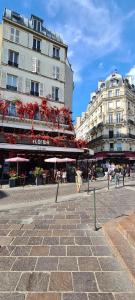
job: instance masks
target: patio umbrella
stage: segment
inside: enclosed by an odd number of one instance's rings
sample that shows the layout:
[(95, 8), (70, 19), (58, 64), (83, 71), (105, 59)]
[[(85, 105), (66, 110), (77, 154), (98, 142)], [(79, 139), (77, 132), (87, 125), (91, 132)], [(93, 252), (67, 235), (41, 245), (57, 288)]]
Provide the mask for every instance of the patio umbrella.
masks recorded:
[(61, 159), (60, 159), (56, 157), (51, 157), (53, 158), (49, 158), (44, 160), (45, 162), (54, 163), (56, 164), (57, 162), (61, 162)]
[(67, 162), (65, 163), (70, 162), (76, 162), (76, 159), (74, 159), (66, 157), (67, 158), (63, 158), (59, 160), (62, 162)]
[(17, 175), (18, 177), (18, 172), (19, 162), (27, 162), (30, 160), (25, 158), (20, 157), (16, 156), (18, 157), (8, 158), (10, 159), (5, 159), (5, 162), (16, 162), (17, 164)]

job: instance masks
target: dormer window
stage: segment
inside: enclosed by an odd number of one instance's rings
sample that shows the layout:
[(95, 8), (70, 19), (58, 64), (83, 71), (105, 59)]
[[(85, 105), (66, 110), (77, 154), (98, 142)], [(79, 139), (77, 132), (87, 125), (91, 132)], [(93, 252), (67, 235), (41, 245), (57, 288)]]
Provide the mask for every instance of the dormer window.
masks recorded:
[(36, 16), (33, 15), (31, 16), (33, 28), (35, 31), (41, 32), (42, 28), (42, 26), (43, 20)]
[(41, 21), (40, 21), (36, 19), (34, 19), (33, 22), (33, 29), (39, 32), (41, 31)]

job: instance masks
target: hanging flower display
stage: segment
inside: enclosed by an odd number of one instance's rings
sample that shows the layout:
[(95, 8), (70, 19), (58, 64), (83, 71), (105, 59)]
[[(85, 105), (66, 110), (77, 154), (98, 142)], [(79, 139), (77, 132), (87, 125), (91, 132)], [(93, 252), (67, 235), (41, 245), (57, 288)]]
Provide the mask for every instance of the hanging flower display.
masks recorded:
[(0, 114), (2, 114), (4, 120), (5, 115), (8, 113), (8, 109), (9, 103), (8, 102), (4, 100), (0, 100)]

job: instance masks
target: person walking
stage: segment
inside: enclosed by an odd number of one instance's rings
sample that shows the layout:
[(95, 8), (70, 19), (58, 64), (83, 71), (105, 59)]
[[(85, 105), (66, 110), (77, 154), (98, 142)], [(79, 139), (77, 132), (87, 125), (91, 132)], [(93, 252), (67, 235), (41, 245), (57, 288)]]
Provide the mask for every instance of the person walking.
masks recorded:
[(76, 171), (76, 177), (75, 175), (76, 183), (76, 188), (78, 193), (80, 193), (80, 189), (82, 184), (82, 172), (79, 167), (78, 167)]
[(115, 174), (115, 187), (117, 188), (119, 185), (120, 177), (120, 173), (118, 168), (117, 168), (114, 170)]

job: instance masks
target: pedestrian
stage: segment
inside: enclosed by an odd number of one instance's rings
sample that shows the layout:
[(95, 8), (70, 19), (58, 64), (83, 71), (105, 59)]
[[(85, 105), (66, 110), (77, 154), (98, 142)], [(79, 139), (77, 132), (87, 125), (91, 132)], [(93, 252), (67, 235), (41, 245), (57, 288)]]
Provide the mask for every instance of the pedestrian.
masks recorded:
[(119, 185), (120, 177), (120, 173), (118, 168), (117, 168), (114, 170), (115, 174), (115, 187), (117, 188)]
[(62, 175), (62, 183), (66, 183), (67, 181), (67, 174), (66, 170), (63, 170)]
[(80, 189), (82, 184), (82, 172), (79, 167), (76, 169), (76, 177), (75, 175), (76, 183), (76, 188), (78, 193), (80, 193)]

